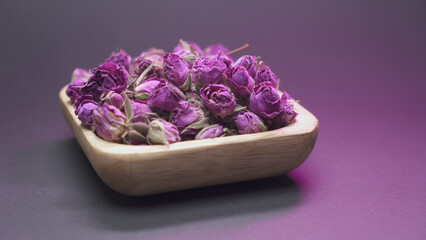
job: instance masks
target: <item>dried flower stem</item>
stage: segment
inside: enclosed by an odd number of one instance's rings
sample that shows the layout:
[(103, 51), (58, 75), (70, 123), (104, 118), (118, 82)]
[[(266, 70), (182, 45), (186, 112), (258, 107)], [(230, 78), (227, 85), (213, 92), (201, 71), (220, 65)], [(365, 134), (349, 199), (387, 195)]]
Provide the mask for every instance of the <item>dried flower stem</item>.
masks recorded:
[(226, 53), (226, 55), (230, 55), (236, 53), (245, 49), (249, 47), (249, 44), (246, 44), (236, 49), (230, 51)]

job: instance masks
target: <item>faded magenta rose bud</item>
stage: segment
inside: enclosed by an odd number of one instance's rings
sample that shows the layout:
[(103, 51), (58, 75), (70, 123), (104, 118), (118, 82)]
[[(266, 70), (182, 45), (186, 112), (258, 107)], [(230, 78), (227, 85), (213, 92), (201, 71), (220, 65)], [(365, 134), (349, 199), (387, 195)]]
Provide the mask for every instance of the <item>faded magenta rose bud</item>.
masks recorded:
[(277, 77), (271, 70), (268, 66), (264, 65), (262, 66), (261, 66), (257, 72), (255, 77), (255, 81), (256, 85), (258, 85), (263, 82), (270, 82), (275, 89), (276, 87), (277, 89), (279, 80)]
[(256, 74), (257, 70), (257, 66), (258, 66), (256, 57), (254, 56), (252, 56), (246, 55), (241, 57), (234, 63), (233, 67), (243, 66), (248, 72), (252, 78), (254, 78)]
[[(78, 98), (77, 98), (73, 104), (74, 110), (77, 110), (81, 103), (86, 100), (94, 101), (93, 96), (89, 95), (85, 94), (87, 95), (82, 95)], [(78, 112), (74, 113), (77, 114), (77, 113)]]
[(229, 52), (229, 49), (220, 43), (216, 44), (214, 44), (207, 46), (204, 50), (205, 55), (208, 56), (212, 56), (218, 54), (220, 52), (225, 53)]
[(122, 108), (124, 104), (124, 100), (122, 96), (119, 94), (115, 92), (109, 91), (111, 92), (106, 93), (106, 95), (104, 99), (109, 105), (112, 105), (120, 109)]
[(173, 109), (170, 116), (170, 122), (174, 124), (182, 135), (193, 135), (197, 133), (201, 129), (208, 126), (208, 120), (204, 112), (199, 105), (185, 101), (180, 101), (178, 106)]
[(256, 86), (250, 96), (250, 109), (256, 114), (261, 117), (265, 119), (271, 119), (277, 116), (282, 111), (284, 106), (288, 99), (288, 94), (284, 93), (281, 98), (279, 93), (273, 86), (270, 82), (264, 82)]
[(134, 92), (135, 98), (136, 99), (144, 101), (146, 101), (151, 94), (155, 92), (156, 86), (162, 81), (166, 81), (155, 77), (154, 78), (150, 78), (141, 83), (136, 87)]
[[(173, 52), (178, 55), (182, 57), (187, 55), (191, 53), (191, 52), (184, 48), (184, 46), (182, 46), (182, 43), (180, 43), (174, 48)], [(200, 47), (199, 46), (199, 45), (194, 42), (185, 40), (186, 43), (193, 48), (198, 56), (203, 56), (204, 54), (204, 53)]]
[(132, 60), (131, 56), (124, 51), (125, 50), (121, 50), (118, 52), (114, 52), (103, 62), (106, 63), (113, 63), (118, 65), (122, 65), (127, 71), (129, 71), (129, 67)]
[(295, 119), (298, 114), (294, 109), (292, 104), (287, 103), (287, 104), (284, 105), (283, 110), (280, 114), (279, 114), (273, 119), (271, 120), (273, 128), (280, 128), (288, 125), (292, 123)]
[(223, 76), (227, 69), (227, 67), (224, 62), (214, 58), (209, 59), (202, 57), (196, 60), (191, 70), (191, 75), (192, 79), (198, 88), (207, 86), (207, 85), (216, 83), (223, 78)]
[(72, 103), (74, 103), (82, 94), (81, 88), (85, 83), (85, 82), (78, 80), (72, 81), (74, 82), (69, 83), (67, 88), (66, 91), (67, 96), (69, 97)]
[[(134, 59), (134, 60), (130, 66), (130, 75), (134, 76), (135, 77), (139, 77), (153, 62), (154, 61), (141, 56)], [(158, 65), (156, 61), (146, 75), (146, 77), (150, 78), (151, 77), (160, 77), (162, 69), (162, 65)]]
[(236, 102), (234, 97), (227, 87), (221, 84), (212, 84), (200, 90), (202, 100), (205, 107), (213, 114), (218, 115), (222, 118), (224, 118), (232, 114), (236, 106)]
[(147, 50), (142, 52), (139, 56), (147, 59), (153, 62), (155, 61), (154, 66), (161, 68), (162, 68), (163, 64), (164, 64), (164, 60), (163, 56), (164, 56), (165, 52), (164, 50), (155, 48), (151, 48)]
[(216, 124), (214, 125), (208, 126), (204, 128), (198, 133), (196, 134), (195, 139), (198, 140), (204, 139), (215, 138), (220, 137), (224, 135), (224, 130), (223, 126)]
[(162, 72), (162, 76), (169, 81), (179, 87), (183, 86), (187, 80), (189, 72), (189, 68), (187, 62), (185, 61), (177, 55), (172, 53), (166, 53), (164, 56), (164, 64)]
[(179, 103), (181, 100), (185, 100), (185, 96), (181, 91), (181, 90), (172, 84), (165, 80), (162, 80), (156, 87), (155, 91), (149, 97), (147, 101), (150, 106), (157, 109), (168, 112), (172, 111)]
[(170, 123), (163, 119), (159, 118), (154, 120), (149, 124), (149, 130), (147, 136), (147, 140), (149, 144), (166, 144), (177, 142), (181, 140), (177, 127), (171, 123)]
[(102, 138), (107, 141), (114, 142), (121, 142), (121, 137), (126, 130), (126, 116), (117, 108), (108, 104), (104, 104), (104, 105), (97, 108), (93, 111), (93, 121), (92, 125), (94, 126), (96, 134)]
[(226, 54), (221, 51), (220, 52), (214, 55), (210, 56), (210, 58), (221, 61), (228, 67), (226, 68), (230, 68), (234, 62), (231, 56), (226, 55)]
[(157, 114), (153, 112), (147, 103), (147, 102), (142, 101), (138, 100), (131, 100), (131, 103), (133, 111), (133, 117), (132, 121), (133, 123), (140, 122), (149, 123), (149, 121), (153, 120), (157, 115)]
[(92, 100), (86, 99), (81, 102), (78, 107), (75, 111), (75, 113), (78, 117), (81, 122), (86, 125), (92, 124), (93, 118), (92, 114), (95, 109), (99, 107), (99, 104), (98, 104)]
[(229, 82), (230, 88), (237, 98), (241, 98), (245, 96), (250, 95), (254, 88), (254, 81), (246, 69), (242, 66), (238, 66), (238, 67), (231, 69), (228, 80)]
[(92, 70), (93, 75), (90, 78), (85, 86), (81, 90), (83, 94), (88, 94), (92, 95), (95, 101), (99, 101), (103, 95), (109, 91), (113, 91), (117, 93), (121, 93), (127, 88), (128, 80), (128, 73), (122, 65), (118, 65), (113, 63), (105, 63)]
[(248, 134), (252, 133), (263, 132), (267, 130), (267, 128), (260, 117), (259, 117), (255, 114), (249, 111), (245, 110), (243, 110), (238, 113), (234, 120), (234, 122), (238, 129), (238, 133), (241, 134)]
[(75, 68), (72, 74), (71, 82), (78, 81), (83, 82), (87, 82), (91, 75), (87, 70), (79, 68)]

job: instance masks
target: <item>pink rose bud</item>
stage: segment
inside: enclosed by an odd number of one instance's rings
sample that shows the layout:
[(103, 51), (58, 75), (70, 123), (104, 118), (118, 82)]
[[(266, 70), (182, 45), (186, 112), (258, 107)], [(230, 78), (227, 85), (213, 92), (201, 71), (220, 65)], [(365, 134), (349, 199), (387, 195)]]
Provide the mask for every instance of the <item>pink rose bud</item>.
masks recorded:
[(185, 100), (185, 95), (177, 87), (165, 80), (163, 80), (157, 85), (154, 93), (150, 95), (147, 101), (150, 106), (166, 112), (170, 112), (171, 111), (178, 105), (181, 100)]
[(107, 141), (114, 142), (121, 142), (121, 137), (126, 130), (126, 116), (117, 108), (108, 104), (104, 104), (104, 105), (97, 108), (93, 111), (93, 125), (95, 129), (96, 134), (102, 138)]
[[(192, 53), (188, 50), (190, 49), (185, 49), (183, 45), (182, 47), (182, 43), (180, 43), (174, 48), (173, 53), (174, 53), (182, 57), (186, 56), (187, 55)], [(195, 52), (198, 56), (203, 56), (204, 54), (204, 53), (200, 47), (199, 46), (199, 45), (194, 42), (185, 40), (184, 42), (190, 46)]]
[(72, 74), (71, 82), (78, 81), (83, 82), (87, 82), (91, 75), (87, 70), (79, 68), (75, 68)]
[(134, 92), (135, 98), (136, 99), (144, 101), (146, 101), (151, 94), (155, 92), (156, 87), (161, 81), (165, 81), (158, 78), (150, 78), (141, 83), (136, 87)]
[(241, 66), (245, 68), (248, 72), (252, 78), (254, 78), (256, 74), (258, 65), (256, 57), (254, 56), (244, 55), (246, 56), (243, 56), (236, 61), (233, 66), (235, 68), (239, 66)]
[[(154, 60), (151, 60), (145, 57), (140, 56), (135, 59), (134, 60), (130, 66), (130, 74), (134, 77), (138, 77), (152, 64)], [(146, 77), (150, 78), (151, 77), (160, 77), (162, 69), (162, 65), (159, 65), (156, 61), (146, 75)]]
[(204, 128), (198, 133), (196, 134), (195, 139), (198, 140), (204, 139), (215, 138), (220, 137), (224, 135), (224, 130), (223, 126), (216, 124), (214, 125), (208, 126)]
[(261, 118), (260, 118), (255, 114), (246, 110), (243, 110), (238, 113), (234, 120), (234, 122), (238, 129), (238, 133), (241, 134), (248, 134), (252, 133), (263, 132), (267, 130), (267, 128), (263, 122)]
[(99, 104), (90, 99), (86, 99), (81, 102), (75, 112), (79, 119), (84, 125), (88, 125), (92, 124), (93, 118), (93, 111), (99, 107)]
[(201, 97), (204, 105), (212, 114), (219, 115), (222, 119), (232, 114), (234, 110), (236, 105), (236, 101), (233, 94), (229, 90), (227, 87), (221, 84), (211, 84), (201, 90)]
[(121, 109), (122, 108), (124, 104), (124, 100), (122, 96), (119, 94), (115, 92), (109, 91), (111, 92), (106, 93), (106, 95), (104, 99), (107, 103), (116, 107), (119, 109)]
[(127, 71), (129, 71), (129, 67), (132, 59), (130, 55), (129, 55), (123, 50), (118, 51), (120, 52), (114, 52), (103, 62), (106, 63), (113, 63), (118, 65), (122, 65)]
[(67, 96), (69, 97), (72, 103), (74, 103), (82, 94), (81, 87), (84, 86), (85, 82), (78, 80), (72, 81), (74, 82), (69, 83), (67, 88), (66, 91)]
[(226, 55), (224, 52), (221, 51), (217, 53), (217, 54), (209, 56), (209, 58), (217, 60), (222, 62), (226, 65), (228, 69), (231, 67), (234, 62), (231, 56)]
[(197, 87), (201, 88), (207, 86), (207, 85), (216, 83), (220, 80), (222, 80), (223, 76), (227, 69), (226, 63), (215, 58), (208, 59), (203, 57), (196, 59), (191, 70), (191, 75), (192, 79)]
[(154, 113), (146, 102), (138, 100), (131, 100), (131, 103), (133, 111), (133, 117), (132, 121), (133, 123), (140, 122), (148, 123), (156, 117), (158, 117), (156, 113)]
[(177, 55), (172, 53), (166, 53), (164, 56), (164, 64), (162, 72), (162, 76), (169, 81), (175, 85), (179, 87), (183, 86), (186, 82), (188, 78), (189, 70), (188, 64), (181, 58)]
[(280, 128), (288, 125), (292, 123), (295, 119), (298, 114), (294, 109), (292, 104), (287, 103), (287, 104), (284, 105), (283, 110), (280, 114), (278, 114), (275, 118), (271, 120), (273, 128)]
[(238, 67), (231, 69), (229, 79), (229, 84), (233, 93), (235, 94), (237, 98), (241, 98), (245, 96), (250, 95), (254, 88), (254, 81), (246, 69), (242, 66), (238, 66)]
[(282, 112), (285, 104), (289, 98), (288, 94), (284, 92), (281, 98), (279, 93), (273, 86), (270, 82), (264, 82), (256, 86), (250, 96), (250, 108), (254, 113), (262, 118), (267, 119), (271, 119), (275, 117)]
[(90, 78), (85, 86), (81, 90), (83, 94), (87, 94), (92, 95), (95, 101), (100, 101), (102, 96), (103, 95), (110, 91), (113, 91), (117, 93), (120, 93), (126, 90), (128, 82), (128, 73), (125, 68), (121, 65), (116, 64), (107, 62), (92, 70), (93, 75)]
[(177, 107), (172, 110), (170, 117), (170, 122), (174, 124), (182, 135), (193, 135), (197, 133), (201, 129), (208, 126), (208, 118), (206, 117), (204, 112), (199, 105), (185, 101), (180, 101)]
[(204, 52), (206, 56), (212, 56), (218, 54), (220, 52), (225, 53), (229, 52), (229, 49), (220, 43), (216, 44), (214, 44), (210, 45), (205, 48)]
[(159, 118), (154, 120), (149, 124), (149, 130), (147, 136), (147, 140), (149, 144), (163, 144), (167, 145), (171, 143), (177, 142), (181, 140), (177, 127), (171, 123), (170, 123), (163, 119)]
[(268, 66), (264, 65), (260, 67), (260, 68), (257, 72), (255, 77), (255, 81), (256, 85), (258, 85), (263, 82), (270, 82), (275, 89), (276, 87), (277, 89), (279, 80), (277, 77), (271, 70)]

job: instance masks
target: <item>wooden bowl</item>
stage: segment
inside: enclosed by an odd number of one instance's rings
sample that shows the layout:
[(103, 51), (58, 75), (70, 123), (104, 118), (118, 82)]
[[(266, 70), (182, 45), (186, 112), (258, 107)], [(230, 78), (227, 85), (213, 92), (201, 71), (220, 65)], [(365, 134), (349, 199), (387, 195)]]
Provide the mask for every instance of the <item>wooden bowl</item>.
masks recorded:
[(65, 119), (72, 130), (77, 140), (99, 177), (112, 189), (123, 194), (133, 196), (140, 196), (220, 184), (270, 177), (285, 174), (302, 164), (311, 152), (316, 141), (319, 126), (317, 118), (298, 103), (294, 104), (295, 109), (299, 114), (295, 123), (280, 129), (259, 133), (231, 136), (211, 139), (187, 141), (170, 144), (169, 148), (163, 145), (137, 146), (106, 142), (89, 129), (83, 126), (75, 114), (71, 103), (65, 92), (66, 86), (59, 93), (60, 106)]

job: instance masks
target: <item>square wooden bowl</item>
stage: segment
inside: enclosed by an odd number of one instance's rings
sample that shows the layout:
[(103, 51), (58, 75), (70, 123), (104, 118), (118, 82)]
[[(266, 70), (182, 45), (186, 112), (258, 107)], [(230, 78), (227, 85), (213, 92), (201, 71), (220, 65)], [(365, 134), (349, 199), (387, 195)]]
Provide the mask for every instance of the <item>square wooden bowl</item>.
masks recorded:
[(59, 93), (60, 106), (65, 119), (72, 130), (77, 140), (99, 177), (111, 188), (123, 194), (133, 196), (141, 196), (213, 185), (270, 177), (285, 174), (302, 164), (311, 152), (313, 148), (317, 137), (319, 125), (316, 117), (296, 102), (294, 108), (299, 114), (295, 123), (280, 129), (259, 133), (224, 137), (211, 139), (187, 141), (170, 144), (169, 148), (163, 145), (137, 146), (107, 142), (99, 137), (87, 127), (82, 126), (65, 91), (66, 85)]

